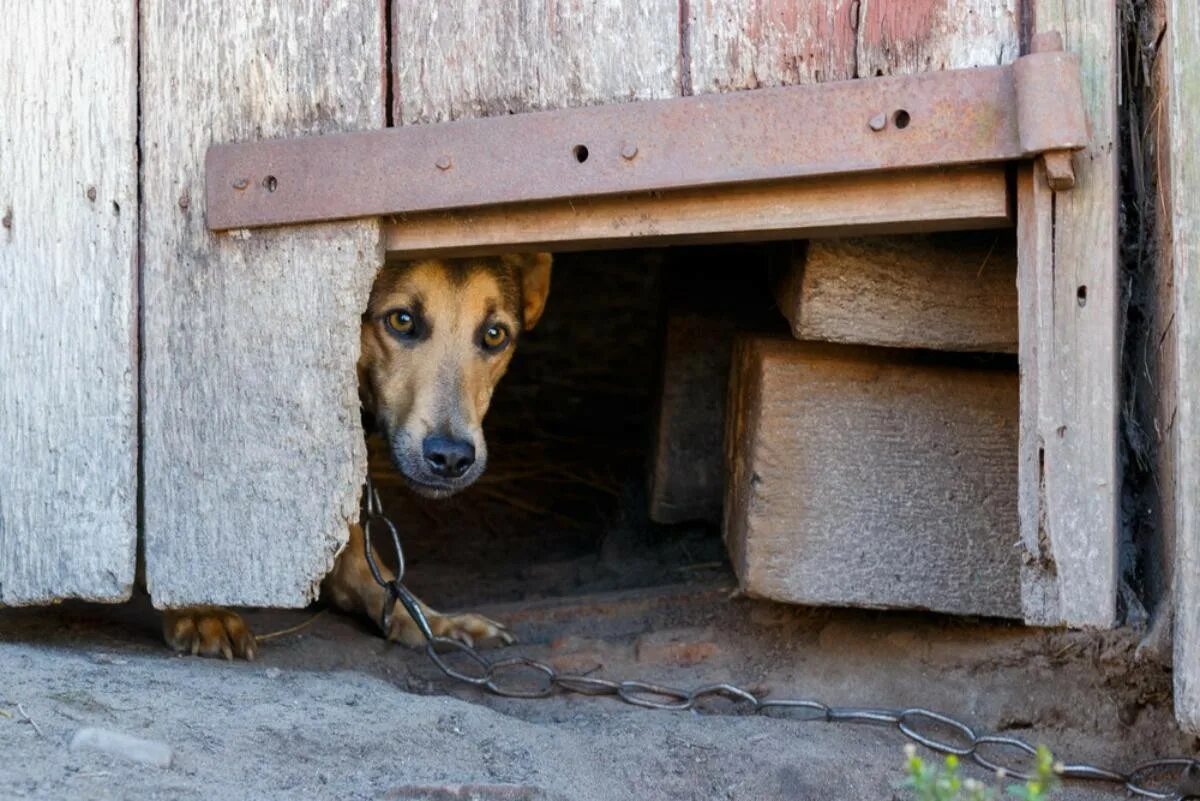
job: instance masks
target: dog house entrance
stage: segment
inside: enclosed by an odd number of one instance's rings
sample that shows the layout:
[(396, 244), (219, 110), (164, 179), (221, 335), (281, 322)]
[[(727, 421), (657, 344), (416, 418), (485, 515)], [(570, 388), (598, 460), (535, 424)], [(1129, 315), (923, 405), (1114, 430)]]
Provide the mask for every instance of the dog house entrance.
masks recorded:
[[(743, 586), (758, 595), (802, 603), (923, 609), (1020, 617), (1019, 563), (1015, 555), (1017, 450), (1015, 249), (1012, 229), (932, 235), (574, 252), (557, 254), (550, 302), (538, 327), (524, 336), (484, 423), (490, 466), (475, 485), (450, 499), (425, 500), (408, 491), (392, 468), (383, 442), (372, 444), (372, 477), (403, 530), (412, 590), (438, 608), (456, 609), (666, 585)], [(768, 372), (800, 370), (796, 394), (760, 404), (750, 378), (756, 360), (752, 347), (778, 348)], [(791, 414), (815, 415), (819, 427), (840, 414), (846, 432), (809, 431), (811, 446), (788, 441)], [(797, 556), (766, 581), (758, 573), (787, 552)], [(925, 382), (957, 385), (948, 401), (926, 391)], [(740, 481), (771, 490), (747, 506)], [(756, 440), (751, 428), (779, 438), (784, 451), (771, 457), (772, 441)], [(802, 320), (792, 313), (793, 291), (807, 293)], [(836, 271), (854, 273), (847, 288), (826, 285)], [(915, 326), (931, 302), (943, 304), (926, 325)], [(844, 293), (873, 292), (855, 311)], [(924, 285), (920, 300), (905, 294), (905, 281)], [(755, 478), (737, 468), (747, 459), (754, 459)], [(810, 474), (816, 468), (838, 478), (823, 482)], [(890, 303), (891, 326), (877, 322)], [(940, 404), (959, 407), (942, 421)], [(731, 425), (734, 408), (746, 425)], [(859, 318), (838, 324), (837, 313)]]

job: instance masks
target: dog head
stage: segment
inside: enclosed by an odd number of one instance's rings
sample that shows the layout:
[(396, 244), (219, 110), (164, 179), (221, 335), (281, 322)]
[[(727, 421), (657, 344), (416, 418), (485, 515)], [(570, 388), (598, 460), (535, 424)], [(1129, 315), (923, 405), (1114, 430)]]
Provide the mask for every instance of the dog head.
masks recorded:
[(377, 277), (362, 324), (359, 382), (364, 407), (389, 443), (393, 462), (413, 490), (428, 497), (444, 497), (471, 485), (486, 469), (487, 451), (481, 425), (495, 387), (509, 365), (521, 332), (533, 328), (542, 314), (550, 288), (551, 254), (540, 253), (479, 258), (421, 260), (385, 267)]

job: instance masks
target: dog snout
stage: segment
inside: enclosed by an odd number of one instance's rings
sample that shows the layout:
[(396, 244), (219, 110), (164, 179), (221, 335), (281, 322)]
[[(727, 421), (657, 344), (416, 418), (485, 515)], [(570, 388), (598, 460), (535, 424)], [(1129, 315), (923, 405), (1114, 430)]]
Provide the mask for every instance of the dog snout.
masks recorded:
[(468, 441), (442, 436), (428, 436), (423, 443), (423, 456), (432, 473), (440, 477), (449, 478), (460, 478), (475, 464), (476, 453), (474, 445)]

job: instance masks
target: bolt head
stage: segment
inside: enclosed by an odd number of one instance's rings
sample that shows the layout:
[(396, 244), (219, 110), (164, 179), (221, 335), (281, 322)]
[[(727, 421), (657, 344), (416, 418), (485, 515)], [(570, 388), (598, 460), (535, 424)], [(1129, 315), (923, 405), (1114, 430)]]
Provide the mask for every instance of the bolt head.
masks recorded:
[(452, 166), (452, 159), (447, 155), (443, 155), (436, 161), (436, 167), (440, 170), (444, 171), (449, 170)]
[(638, 147), (632, 143), (626, 143), (622, 148), (621, 153), (622, 157), (627, 160), (633, 160), (638, 154)]
[(871, 130), (877, 132), (884, 130), (887, 126), (887, 115), (884, 113), (879, 113), (870, 118), (868, 124)]
[(249, 180), (245, 178), (242, 178), (237, 180), (233, 183), (233, 187), (238, 190), (245, 190), (249, 184)]

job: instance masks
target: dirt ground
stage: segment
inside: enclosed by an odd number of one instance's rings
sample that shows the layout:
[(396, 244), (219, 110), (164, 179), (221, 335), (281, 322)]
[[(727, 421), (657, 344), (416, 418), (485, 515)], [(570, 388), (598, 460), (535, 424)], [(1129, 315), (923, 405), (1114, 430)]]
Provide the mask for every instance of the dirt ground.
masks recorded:
[[(158, 642), (152, 610), (143, 602), (119, 608), (68, 604), (51, 610), (7, 610), (0, 618), (0, 797), (51, 799), (323, 798), (354, 799), (899, 799), (903, 737), (894, 729), (734, 714), (727, 708), (701, 713), (644, 711), (608, 698), (557, 696), (547, 700), (504, 700), (447, 683), (421, 654), (381, 642), (367, 624), (327, 610), (299, 632), (269, 640), (254, 664), (171, 656)], [(1126, 767), (1155, 755), (1196, 753), (1198, 743), (1177, 733), (1170, 719), (1168, 670), (1128, 632), (1097, 634), (1031, 631), (1014, 625), (916, 615), (798, 609), (728, 596), (728, 582), (708, 579), (674, 586), (487, 607), (485, 611), (510, 623), (523, 641), (510, 651), (548, 660), (561, 668), (690, 687), (727, 679), (776, 696), (804, 696), (844, 705), (923, 706), (964, 718), (976, 727), (1048, 744), (1067, 762), (1096, 760)], [(173, 752), (170, 768), (155, 767), (69, 746), (76, 731), (95, 726), (165, 743)], [(247, 618), (261, 635), (311, 619), (311, 611), (250, 611)], [(1118, 798), (1123, 793), (1076, 785), (1063, 799)]]

